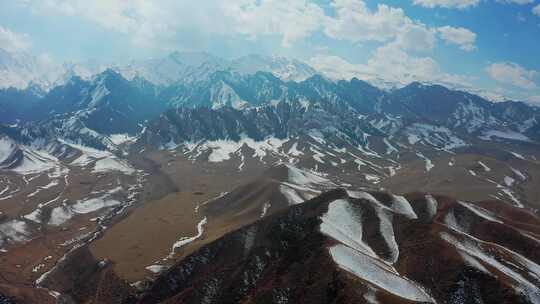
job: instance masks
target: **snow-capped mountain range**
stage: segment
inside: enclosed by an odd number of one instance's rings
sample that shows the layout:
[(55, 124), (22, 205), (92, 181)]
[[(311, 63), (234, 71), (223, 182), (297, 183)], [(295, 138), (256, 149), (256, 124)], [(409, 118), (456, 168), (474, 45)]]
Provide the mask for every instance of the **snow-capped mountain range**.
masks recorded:
[[(166, 56), (146, 59), (133, 60), (127, 63), (121, 64), (96, 60), (90, 60), (83, 62), (73, 62), (57, 63), (46, 56), (36, 56), (23, 52), (9, 52), (0, 48), (0, 89), (14, 88), (23, 89), (30, 87), (38, 88), (43, 91), (47, 91), (68, 81), (75, 76), (88, 80), (108, 69), (114, 70), (129, 81), (138, 76), (158, 86), (168, 86), (174, 83), (191, 83), (206, 79), (212, 74), (218, 71), (231, 71), (244, 75), (252, 75), (259, 71), (268, 72), (284, 81), (302, 81), (316, 74), (324, 75), (335, 81), (351, 79), (353, 74), (342, 74), (330, 71), (319, 71), (308, 64), (299, 60), (276, 56), (266, 56), (253, 54), (233, 59), (224, 59), (205, 52), (173, 52)], [(361, 78), (379, 89), (389, 91), (405, 87), (407, 83), (393, 81), (372, 75), (367, 79)], [(457, 85), (452, 85), (452, 89), (463, 90), (481, 96), (491, 101), (497, 102), (506, 101), (506, 97), (479, 88)], [(424, 84), (438, 84), (428, 82)]]
[[(493, 136), (529, 142), (540, 140), (540, 124), (539, 109), (520, 102), (493, 103), (473, 94), (449, 89), (442, 86), (413, 83), (403, 88), (390, 91), (382, 90), (355, 78), (349, 81), (334, 81), (315, 74), (302, 81), (285, 81), (268, 72), (256, 72), (252, 74), (244, 74), (229, 69), (211, 72), (204, 70), (209, 75), (193, 77), (188, 81), (176, 81), (169, 85), (157, 85), (139, 75), (126, 78), (115, 69), (108, 69), (88, 79), (74, 75), (63, 83), (46, 92), (32, 86), (22, 90), (13, 88), (0, 90), (0, 122), (7, 124), (18, 124), (19, 128), (30, 128), (39, 134), (45, 133), (52, 137), (83, 138), (122, 133), (135, 134), (143, 129), (145, 124), (154, 125), (164, 118), (174, 115), (166, 110), (181, 108), (176, 113), (198, 113), (201, 107), (210, 109), (206, 115), (215, 116), (231, 110), (227, 123), (236, 124), (236, 134), (223, 134), (224, 138), (238, 138), (241, 132), (250, 132), (240, 127), (247, 122), (256, 129), (262, 129), (258, 137), (284, 135), (312, 128), (329, 133), (339, 130), (358, 141), (359, 131), (373, 135), (380, 131), (388, 136), (412, 123), (420, 123), (446, 128), (457, 134), (479, 138), (489, 138)], [(256, 121), (262, 113), (274, 113), (276, 129), (270, 128), (270, 124)], [(192, 134), (182, 134), (179, 138), (189, 140), (202, 139)], [(182, 122), (189, 123), (201, 116), (190, 114)], [(246, 116), (238, 122), (234, 122), (235, 116)], [(163, 135), (165, 131), (161, 129), (159, 133)], [(45, 131), (37, 132), (40, 127)], [(222, 127), (219, 132), (227, 130)]]
[(83, 79), (88, 80), (107, 69), (113, 70), (129, 80), (139, 77), (143, 78), (156, 85), (167, 86), (177, 82), (189, 83), (205, 79), (210, 75), (218, 71), (228, 70), (247, 75), (262, 71), (270, 72), (284, 81), (301, 81), (317, 73), (312, 67), (300, 61), (283, 57), (250, 55), (231, 60), (220, 58), (207, 53), (199, 52), (174, 52), (164, 57), (132, 61), (126, 64), (101, 63), (92, 61), (78, 63), (70, 62), (58, 64), (45, 57), (36, 57), (24, 52), (13, 53), (0, 49), (0, 88), (6, 89), (11, 87), (19, 89), (24, 89), (30, 86), (36, 86), (44, 91), (48, 91), (59, 85), (63, 85), (73, 77), (77, 76)]

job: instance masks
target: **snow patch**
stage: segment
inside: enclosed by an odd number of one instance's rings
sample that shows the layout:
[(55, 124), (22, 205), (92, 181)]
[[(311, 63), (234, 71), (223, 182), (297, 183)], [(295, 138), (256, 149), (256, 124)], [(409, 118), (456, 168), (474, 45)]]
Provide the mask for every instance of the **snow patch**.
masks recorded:
[(496, 138), (506, 139), (518, 141), (530, 142), (531, 140), (526, 136), (520, 133), (514, 131), (508, 130), (503, 131), (495, 130), (488, 130), (483, 133), (483, 135), (478, 137), (483, 140), (491, 140), (495, 137)]
[(126, 133), (124, 134), (113, 134), (109, 136), (110, 141), (115, 145), (119, 145), (135, 141), (137, 137), (135, 136), (130, 136), (130, 135)]
[(429, 218), (432, 219), (436, 216), (438, 208), (438, 203), (437, 201), (432, 195), (428, 194), (426, 196), (425, 194), (426, 204), (426, 211), (428, 215)]
[(23, 148), (23, 153), (24, 155), (21, 163), (11, 170), (22, 175), (35, 174), (50, 170), (55, 168), (61, 165), (58, 163), (58, 159), (53, 156), (48, 154), (45, 152), (27, 148)]
[(392, 145), (388, 140), (387, 138), (383, 138), (383, 141), (387, 147), (386, 154), (399, 153), (399, 150)]
[[(501, 246), (491, 243), (487, 243), (483, 241), (466, 234), (460, 234), (460, 239), (446, 232), (440, 232), (440, 238), (451, 244), (456, 248), (461, 251), (492, 267), (513, 281), (514, 288), (517, 292), (522, 293), (527, 296), (532, 303), (540, 303), (540, 294), (538, 291), (538, 285), (540, 282), (540, 267), (536, 264), (516, 253)], [(527, 277), (533, 277), (535, 282), (532, 282), (522, 275), (524, 271), (529, 273)]]
[(321, 218), (322, 222), (320, 226), (320, 232), (360, 252), (362, 252), (376, 258), (377, 256), (370, 246), (363, 241), (362, 238), (363, 233), (361, 213), (359, 208), (354, 208), (349, 201), (341, 199), (331, 202), (328, 206), (328, 210)]
[(510, 167), (513, 173), (516, 175), (523, 181), (527, 180), (527, 176), (525, 174), (518, 170), (512, 167)]
[(379, 183), (381, 178), (379, 176), (372, 174), (363, 174), (366, 181), (374, 184), (378, 184)]
[(433, 162), (428, 158), (426, 156), (419, 152), (417, 152), (416, 155), (421, 158), (425, 161), (425, 166), (426, 172), (428, 172), (432, 169), (434, 168)]
[(474, 204), (460, 201), (458, 201), (459, 204), (471, 211), (478, 216), (486, 220), (499, 223), (504, 224), (503, 222), (496, 218), (497, 216), (492, 212)]
[(280, 149), (289, 139), (279, 139), (275, 137), (268, 137), (261, 141), (256, 141), (244, 135), (242, 135), (239, 141), (223, 140), (207, 141), (190, 150), (192, 151), (197, 150), (197, 151), (212, 150), (207, 160), (210, 162), (221, 162), (230, 159), (230, 156), (237, 151), (244, 145), (254, 150), (252, 157), (257, 157), (261, 160), (270, 152), (281, 155)]
[(267, 213), (267, 212), (271, 206), (271, 204), (269, 200), (268, 202), (266, 202), (263, 206), (262, 212), (261, 213), (260, 218), (263, 218)]
[(454, 135), (452, 131), (445, 127), (441, 127), (427, 124), (415, 123), (406, 128), (406, 133), (408, 140), (409, 144), (414, 145), (418, 143), (418, 142), (445, 150), (450, 150), (465, 146), (467, 145), (462, 139)]
[(155, 274), (158, 274), (168, 269), (168, 267), (163, 265), (150, 265), (144, 268)]
[(478, 161), (478, 164), (483, 168), (485, 172), (490, 172), (491, 170), (491, 168), (490, 168), (482, 162), (480, 161)]
[(282, 184), (281, 186), (280, 184), (280, 191), (285, 197), (289, 203), (290, 205), (294, 205), (302, 203), (306, 201), (296, 190), (291, 187), (287, 185)]
[(120, 159), (114, 158), (104, 158), (96, 161), (93, 171), (95, 173), (100, 173), (116, 171), (121, 172), (127, 175), (131, 175), (131, 174), (135, 173), (135, 169), (134, 169), (125, 161)]
[(512, 187), (515, 182), (515, 179), (511, 177), (507, 176), (504, 177), (504, 182), (506, 186), (511, 187)]
[(339, 244), (330, 248), (330, 254), (339, 267), (372, 284), (385, 290), (397, 296), (413, 301), (435, 303), (435, 300), (422, 288), (413, 282), (388, 269), (386, 265), (378, 260), (355, 250), (346, 246)]
[(418, 217), (411, 206), (407, 199), (405, 197), (397, 195), (392, 195), (392, 209), (397, 213), (401, 214), (410, 219), (417, 219)]
[(6, 137), (1, 137), (0, 140), (0, 164), (1, 164), (5, 161), (12, 155), (16, 148), (16, 147), (15, 143), (8, 138)]
[(207, 219), (205, 216), (197, 225), (197, 231), (198, 231), (196, 235), (192, 237), (183, 237), (179, 240), (173, 244), (171, 252), (169, 256), (172, 257), (177, 249), (178, 249), (198, 239), (203, 235), (204, 231), (204, 225), (207, 224)]
[(332, 183), (329, 180), (317, 175), (307, 171), (302, 170), (290, 165), (286, 165), (288, 172), (288, 181), (295, 184), (304, 186), (317, 184), (321, 185), (322, 183), (327, 185)]
[(303, 152), (297, 149), (297, 147), (298, 143), (296, 141), (291, 147), (288, 152), (287, 154), (297, 157), (304, 154), (303, 153)]
[(523, 155), (516, 152), (510, 151), (508, 152), (514, 156), (515, 157), (523, 160), (527, 160), (526, 159)]
[(101, 197), (82, 200), (77, 201), (76, 203), (72, 205), (64, 204), (53, 209), (50, 216), (49, 225), (58, 226), (63, 224), (70, 219), (76, 215), (92, 213), (100, 210), (104, 208), (108, 208), (116, 206), (121, 204), (119, 201), (107, 198), (107, 195)]
[(4, 246), (6, 242), (23, 242), (29, 239), (30, 234), (29, 228), (25, 221), (17, 220), (12, 220), (7, 222), (0, 224), (0, 248)]

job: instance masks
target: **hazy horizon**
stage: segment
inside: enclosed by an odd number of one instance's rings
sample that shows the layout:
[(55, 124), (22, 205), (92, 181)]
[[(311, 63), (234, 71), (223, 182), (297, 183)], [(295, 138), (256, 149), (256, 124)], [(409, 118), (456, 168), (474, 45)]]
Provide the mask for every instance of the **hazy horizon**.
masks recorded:
[(17, 53), (24, 52), (55, 63), (92, 61), (109, 64), (126, 64), (133, 60), (162, 57), (174, 51), (189, 52), (204, 52), (227, 59), (231, 59), (253, 54), (300, 59), (331, 78), (361, 78), (376, 77), (393, 83), (405, 83), (415, 81), (433, 82), (485, 91), (492, 95), (536, 103), (540, 102), (539, 72), (540, 64), (536, 58), (540, 48), (540, 2), (533, 0), (430, 0), (398, 1), (324, 0), (310, 1), (297, 0), (290, 2), (267, 0), (208, 1), (203, 3), (195, 3), (188, 1), (162, 1), (155, 3), (140, 1), (73, 1), (51, 0), (43, 1), (21, 0), (2, 4), (0, 27), (0, 48)]

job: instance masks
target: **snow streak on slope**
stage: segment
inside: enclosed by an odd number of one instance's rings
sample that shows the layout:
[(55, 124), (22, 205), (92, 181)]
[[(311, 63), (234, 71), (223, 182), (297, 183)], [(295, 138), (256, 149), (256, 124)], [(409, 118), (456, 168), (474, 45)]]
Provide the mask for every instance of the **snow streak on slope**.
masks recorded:
[(403, 196), (397, 195), (392, 195), (392, 207), (393, 211), (402, 215), (410, 219), (417, 219), (418, 217), (412, 208), (410, 204), (407, 199)]
[(0, 137), (0, 165), (2, 165), (4, 161), (6, 161), (14, 152), (16, 148), (16, 146), (9, 138), (5, 137)]
[(71, 162), (71, 165), (86, 167), (93, 163), (94, 164), (93, 173), (103, 173), (116, 171), (127, 175), (131, 175), (135, 173), (135, 169), (124, 160), (119, 158), (110, 152), (96, 149), (60, 140), (61, 142), (75, 149), (79, 150), (81, 154), (78, 158)]
[(376, 259), (344, 245), (338, 244), (330, 248), (330, 253), (333, 259), (340, 267), (362, 279), (395, 295), (413, 301), (435, 303), (435, 300), (422, 288), (415, 283), (401, 276), (390, 269), (383, 263)]
[(481, 139), (486, 140), (493, 140), (494, 138), (505, 139), (513, 140), (518, 141), (530, 142), (531, 140), (526, 136), (520, 133), (509, 130), (502, 131), (494, 130), (491, 130), (484, 132), (482, 136), (478, 137)]
[(463, 233), (458, 236), (455, 236), (441, 231), (440, 237), (447, 242), (451, 244), (456, 248), (461, 251), (492, 267), (496, 270), (495, 276), (502, 275), (509, 278), (513, 283), (514, 289), (519, 293), (524, 293), (532, 303), (540, 303), (540, 292), (538, 288), (540, 281), (540, 266), (516, 253), (495, 244), (485, 242)]
[(301, 170), (293, 166), (287, 165), (288, 173), (288, 181), (295, 184), (304, 186), (316, 184), (332, 184), (329, 180), (307, 171)]
[(205, 216), (197, 225), (197, 233), (195, 236), (189, 237), (183, 237), (179, 240), (173, 244), (171, 252), (169, 256), (169, 257), (173, 256), (176, 250), (196, 240), (201, 237), (204, 232), (204, 225), (207, 224), (207, 219)]
[(458, 201), (458, 203), (474, 213), (478, 216), (486, 220), (499, 223), (504, 224), (501, 220), (497, 219), (495, 214), (481, 207), (474, 204), (460, 201)]
[(109, 138), (114, 145), (119, 145), (127, 143), (134, 142), (137, 138), (128, 134), (113, 134), (109, 136)]
[[(13, 172), (23, 175), (35, 174), (62, 167), (57, 158), (49, 154), (48, 152), (39, 150), (28, 146), (20, 145), (16, 145), (12, 142), (3, 140), (0, 144), (0, 168), (4, 168)], [(2, 164), (2, 157), (4, 162), (10, 161), (11, 163), (7, 164), (7, 163)]]
[(337, 186), (333, 182), (314, 173), (297, 168), (289, 164), (283, 164), (287, 170), (287, 177), (286, 181), (282, 181), (279, 188), (281, 193), (286, 198), (290, 205), (300, 204), (319, 195), (324, 190), (328, 190)]
[(109, 158), (104, 158), (96, 161), (93, 171), (94, 173), (98, 173), (116, 171), (121, 172), (127, 175), (132, 175), (135, 171), (126, 161), (120, 159), (108, 157)]
[(110, 199), (108, 195), (100, 197), (82, 200), (77, 201), (75, 204), (71, 205), (64, 204), (64, 205), (57, 207), (52, 210), (51, 215), (49, 222), (49, 225), (58, 226), (63, 224), (70, 219), (76, 215), (88, 214), (95, 212), (104, 208), (108, 208), (116, 206), (121, 204), (118, 200)]
[[(321, 217), (320, 232), (341, 243), (330, 247), (330, 253), (333, 259), (339, 267), (374, 285), (383, 289), (397, 296), (413, 301), (436, 303), (431, 296), (415, 283), (403, 277), (388, 263), (374, 252), (369, 245), (362, 240), (363, 225), (361, 208), (352, 204), (347, 200), (342, 199), (331, 202), (328, 206), (328, 212)], [(388, 209), (380, 205), (376, 212), (380, 218), (380, 230), (385, 240), (394, 253), (390, 254), (391, 263), (397, 261), (398, 253), (392, 226), (392, 218), (390, 214), (386, 213)], [(377, 202), (372, 195), (362, 192), (354, 193), (356, 197), (364, 198), (373, 203)]]
[(327, 213), (321, 218), (322, 222), (320, 226), (320, 231), (338, 241), (358, 251), (363, 252), (373, 257), (378, 257), (375, 253), (362, 239), (362, 215), (360, 209), (356, 209), (346, 200), (336, 200), (329, 205)]
[(168, 269), (168, 267), (163, 265), (151, 265), (144, 268), (146, 269), (153, 273), (157, 274), (162, 272)]
[(433, 168), (434, 168), (433, 162), (428, 158), (426, 156), (419, 152), (417, 152), (416, 155), (421, 158), (425, 161), (425, 166), (426, 172), (428, 172)]
[(438, 202), (437, 201), (432, 195), (428, 194), (425, 197), (427, 205), (427, 207), (426, 209), (429, 219), (433, 219), (437, 213), (438, 206)]
[(315, 196), (313, 196), (304, 198), (296, 189), (287, 185), (280, 185), (280, 191), (289, 203), (290, 205), (294, 205), (302, 203), (307, 200), (308, 200)]

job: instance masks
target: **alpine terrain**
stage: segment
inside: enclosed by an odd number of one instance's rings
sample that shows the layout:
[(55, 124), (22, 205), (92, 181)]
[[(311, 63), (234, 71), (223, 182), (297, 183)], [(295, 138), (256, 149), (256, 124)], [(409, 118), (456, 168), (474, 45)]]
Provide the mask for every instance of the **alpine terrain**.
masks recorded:
[(301, 61), (275, 56), (251, 55), (229, 60), (199, 52), (175, 52), (163, 57), (120, 64), (64, 64), (49, 71), (35, 58), (0, 50), (0, 274), (0, 303), (463, 303), (540, 303), (540, 108), (521, 101), (494, 102), (464, 90), (425, 81), (381, 88), (357, 78), (335, 79)]

